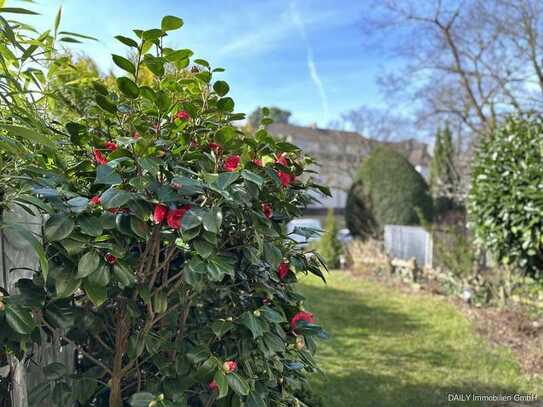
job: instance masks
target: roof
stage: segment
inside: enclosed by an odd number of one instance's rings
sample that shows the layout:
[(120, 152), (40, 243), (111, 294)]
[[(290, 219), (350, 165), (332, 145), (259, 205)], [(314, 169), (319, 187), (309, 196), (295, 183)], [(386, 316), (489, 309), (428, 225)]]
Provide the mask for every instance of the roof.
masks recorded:
[(298, 140), (304, 139), (312, 142), (329, 143), (332, 138), (343, 143), (358, 144), (371, 144), (370, 140), (355, 132), (335, 130), (331, 129), (323, 129), (311, 127), (305, 127), (282, 123), (272, 123), (267, 128), (268, 132), (274, 135), (291, 136), (294, 143)]
[[(267, 128), (269, 133), (278, 136), (282, 136), (286, 137), (288, 141), (311, 153), (324, 152), (318, 147), (323, 146), (324, 150), (333, 150), (334, 147), (341, 146), (343, 151), (356, 154), (362, 148), (369, 152), (368, 147), (378, 144), (384, 144), (394, 149), (405, 156), (414, 166), (429, 167), (432, 158), (428, 150), (428, 145), (425, 143), (412, 138), (407, 140), (385, 142), (369, 139), (356, 132), (330, 129), (322, 129), (314, 127), (305, 127), (282, 123), (272, 123)], [(354, 147), (354, 150), (349, 150), (350, 147)]]

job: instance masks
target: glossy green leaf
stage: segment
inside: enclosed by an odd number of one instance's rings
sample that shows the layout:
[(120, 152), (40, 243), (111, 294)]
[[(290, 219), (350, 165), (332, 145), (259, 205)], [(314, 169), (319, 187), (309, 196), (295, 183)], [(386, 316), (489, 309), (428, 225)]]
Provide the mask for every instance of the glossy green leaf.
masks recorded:
[(118, 208), (123, 206), (132, 198), (132, 194), (126, 191), (114, 188), (110, 188), (101, 195), (101, 201), (102, 205), (105, 209)]
[(118, 280), (122, 287), (129, 287), (133, 286), (136, 282), (136, 277), (134, 272), (131, 267), (121, 262), (117, 262), (113, 267), (113, 272), (116, 279)]
[(247, 311), (242, 314), (242, 315), (240, 319), (240, 323), (250, 330), (252, 334), (254, 339), (255, 339), (263, 335), (263, 331), (261, 326), (252, 312), (248, 311)]
[(135, 67), (133, 63), (129, 60), (121, 56), (113, 54), (112, 57), (114, 63), (120, 68), (132, 74), (135, 74)]
[(111, 167), (107, 165), (99, 165), (96, 171), (96, 175), (95, 184), (113, 185), (122, 183), (122, 179), (118, 173)]
[(244, 179), (253, 183), (259, 187), (257, 188), (262, 188), (265, 179), (251, 171), (245, 169), (241, 171), (241, 175)]
[(222, 369), (218, 369), (214, 375), (214, 379), (219, 389), (218, 399), (221, 399), (225, 397), (228, 393), (229, 387), (227, 379), (225, 374)]
[(117, 113), (117, 106), (109, 99), (105, 96), (101, 94), (97, 94), (95, 98), (97, 105), (107, 112), (113, 114)]
[(14, 329), (18, 334), (27, 335), (31, 333), (36, 327), (31, 311), (29, 309), (20, 307), (15, 305), (10, 305), (5, 308), (5, 317), (7, 322), (13, 330)]
[(230, 88), (227, 82), (223, 81), (216, 81), (213, 86), (213, 88), (217, 94), (221, 97), (225, 96), (228, 92), (229, 92)]
[(130, 79), (126, 77), (119, 77), (121, 78), (117, 78), (117, 84), (119, 88), (119, 89), (123, 94), (129, 98), (134, 99), (138, 97), (139, 95), (139, 89), (136, 83)]
[(130, 46), (128, 47), (138, 48), (138, 43), (132, 39), (131, 38), (120, 35), (118, 35), (114, 37), (116, 38), (116, 39), (125, 45)]
[(106, 301), (107, 297), (107, 287), (104, 287), (92, 284), (87, 281), (83, 284), (83, 288), (91, 301), (94, 305), (98, 307)]
[(74, 222), (65, 214), (57, 214), (50, 217), (46, 222), (44, 226), (45, 236), (48, 241), (58, 241), (64, 239), (69, 236), (72, 232), (74, 228)]
[(244, 396), (248, 395), (250, 391), (250, 387), (246, 380), (244, 379), (236, 373), (228, 373), (226, 377), (229, 387), (233, 390), (238, 394)]
[(94, 286), (105, 287), (108, 285), (111, 279), (111, 275), (110, 266), (103, 262), (101, 262), (96, 271), (90, 274), (87, 278), (88, 282)]
[(231, 113), (234, 109), (235, 105), (233, 99), (229, 97), (228, 97), (220, 99), (217, 103), (217, 106), (221, 111)]
[(95, 216), (84, 215), (77, 218), (77, 223), (79, 224), (81, 232), (88, 235), (93, 236), (97, 236), (101, 235), (103, 231), (103, 227), (99, 217)]
[(55, 285), (57, 298), (65, 298), (71, 296), (80, 286), (82, 280), (79, 279), (71, 273), (65, 272), (57, 273), (55, 277)]
[(79, 261), (78, 264), (77, 278), (84, 278), (93, 273), (97, 270), (100, 264), (101, 259), (98, 253), (94, 251), (89, 251), (82, 256)]
[(176, 30), (182, 27), (183, 25), (183, 20), (180, 18), (173, 16), (166, 16), (162, 19), (161, 24), (161, 28), (163, 31), (167, 31)]
[(218, 233), (223, 220), (222, 211), (218, 208), (214, 208), (207, 211), (202, 217), (202, 223), (205, 230), (212, 233)]

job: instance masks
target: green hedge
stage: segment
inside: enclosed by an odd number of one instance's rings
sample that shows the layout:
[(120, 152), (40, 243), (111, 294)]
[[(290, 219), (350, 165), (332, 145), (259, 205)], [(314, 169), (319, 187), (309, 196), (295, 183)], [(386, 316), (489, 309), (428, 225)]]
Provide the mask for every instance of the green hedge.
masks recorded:
[(511, 116), (491, 135), (482, 141), (476, 157), (472, 174), (472, 186), (468, 201), (469, 218), (478, 242), (491, 251), (502, 264), (511, 264), (533, 275), (539, 275), (543, 265), (543, 164), (543, 116)]
[(346, 208), (346, 223), (354, 236), (364, 238), (381, 235), (385, 224), (416, 225), (432, 220), (433, 205), (428, 186), (424, 179), (415, 169), (404, 156), (387, 147), (377, 146), (369, 155), (362, 165), (356, 176), (348, 196)]

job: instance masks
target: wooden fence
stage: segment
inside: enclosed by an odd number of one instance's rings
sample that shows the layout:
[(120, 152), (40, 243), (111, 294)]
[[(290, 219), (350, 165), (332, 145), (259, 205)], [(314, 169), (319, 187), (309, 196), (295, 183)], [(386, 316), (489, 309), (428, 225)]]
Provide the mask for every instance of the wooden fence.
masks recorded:
[[(8, 366), (0, 366), (0, 371), (5, 372), (9, 380), (11, 400), (0, 400), (0, 406), (23, 407), (32, 407), (31, 398), (32, 390), (41, 387), (53, 385), (48, 383), (43, 372), (43, 367), (56, 362), (62, 363), (69, 371), (73, 371), (74, 359), (74, 349), (70, 346), (61, 346), (58, 333), (53, 340), (39, 347), (35, 347), (27, 352), (23, 360), (18, 360), (14, 357), (8, 357)], [(16, 230), (11, 228), (2, 228), (0, 232), (0, 286), (7, 290), (9, 294), (16, 294), (15, 284), (21, 278), (32, 278), (34, 271), (39, 269), (38, 258), (34, 250), (28, 242), (20, 236)], [(40, 215), (32, 215), (18, 206), (5, 211), (2, 215), (2, 224), (14, 224), (22, 226), (33, 233), (37, 237), (41, 236), (42, 226), (42, 219)], [(47, 402), (40, 402), (39, 406), (48, 407), (52, 405)]]

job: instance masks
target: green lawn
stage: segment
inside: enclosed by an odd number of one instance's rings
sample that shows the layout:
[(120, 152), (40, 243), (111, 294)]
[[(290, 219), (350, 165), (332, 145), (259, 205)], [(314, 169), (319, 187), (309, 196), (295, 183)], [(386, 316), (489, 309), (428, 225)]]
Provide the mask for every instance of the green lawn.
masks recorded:
[(538, 392), (540, 401), (543, 396), (542, 382), (529, 381), (521, 375), (518, 365), (507, 349), (493, 349), (481, 338), (475, 334), (472, 324), (449, 303), (427, 296), (403, 294), (393, 289), (339, 272), (331, 272), (327, 286), (315, 278), (305, 278), (300, 286), (307, 298), (306, 308), (314, 313), (319, 323), (330, 333), (330, 339), (320, 342), (317, 358), (325, 374), (316, 376), (312, 381), (313, 389), (322, 395), (325, 407), (431, 406), (450, 405), (474, 406), (482, 403), (447, 402), (448, 393), (507, 394)]

